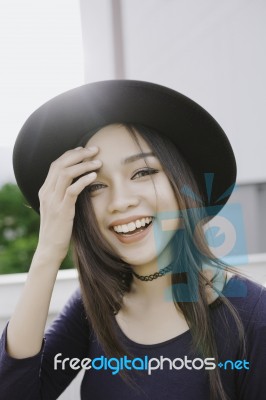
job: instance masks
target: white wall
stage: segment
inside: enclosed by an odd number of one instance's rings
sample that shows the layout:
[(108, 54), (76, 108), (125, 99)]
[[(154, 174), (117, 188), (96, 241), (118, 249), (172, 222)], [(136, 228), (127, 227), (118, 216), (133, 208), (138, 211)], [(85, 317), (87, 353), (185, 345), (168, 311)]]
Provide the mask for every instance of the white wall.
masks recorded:
[[(64, 7), (65, 13), (58, 14), (60, 7), (56, 6), (56, 13), (51, 1), (45, 6), (45, 12), (40, 25), (36, 16), (40, 16), (29, 0), (14, 14), (14, 6), (19, 0), (15, 0), (11, 3), (6, 3), (1, 12), (1, 48), (2, 64), (0, 74), (1, 97), (0, 101), (3, 111), (1, 118), (0, 146), (12, 143), (26, 117), (49, 96), (42, 94), (40, 88), (47, 88), (49, 79), (54, 91), (51, 96), (65, 90), (82, 83), (83, 60), (80, 55), (80, 49), (83, 45), (86, 82), (115, 78), (113, 4), (120, 4), (122, 17), (124, 68), (124, 78), (148, 80), (172, 87), (189, 96), (206, 108), (220, 123), (229, 137), (235, 151), (238, 165), (238, 183), (266, 181), (266, 165), (264, 153), (266, 142), (266, 121), (264, 117), (266, 80), (264, 71), (266, 70), (266, 0), (100, 0), (80, 0), (80, 7), (82, 26), (80, 33), (75, 29), (79, 17), (77, 11), (70, 16), (67, 12), (69, 5)], [(61, 49), (57, 53), (44, 43), (46, 28), (50, 33), (53, 26), (54, 43)], [(18, 52), (15, 47), (18, 41), (24, 40), (22, 48), (26, 46), (27, 52)], [(9, 174), (0, 169), (0, 182), (4, 181)], [(63, 71), (59, 72), (57, 63), (65, 59)], [(28, 101), (35, 105), (27, 108), (27, 113), (24, 109)], [(73, 39), (80, 36), (80, 43), (73, 44)], [(62, 87), (62, 79), (68, 74), (68, 78)], [(67, 24), (69, 37), (64, 29)], [(72, 76), (71, 68), (77, 72)], [(60, 5), (66, 4), (60, 0)]]
[(79, 1), (49, 0), (38, 2), (34, 0), (0, 0), (0, 111), (0, 185), (11, 179), (14, 179), (12, 168), (12, 149), (16, 138), (24, 122), (33, 111), (46, 101), (64, 91), (84, 83), (83, 54)]
[[(121, 5), (124, 38), (125, 78), (153, 81), (172, 87), (194, 99), (209, 111), (218, 121), (227, 133), (235, 151), (238, 165), (238, 182), (258, 182), (266, 180), (266, 165), (264, 151), (266, 144), (266, 121), (264, 117), (266, 103), (265, 86), (266, 56), (266, 4), (265, 0), (122, 0)], [(81, 0), (81, 4), (87, 3), (86, 13), (90, 14), (89, 23), (93, 17), (94, 23), (87, 24), (87, 34), (94, 38), (93, 46), (86, 46), (91, 60), (90, 67), (86, 74), (86, 81), (114, 78), (112, 59), (105, 58), (104, 65), (101, 58), (108, 56), (105, 43), (111, 43), (112, 29), (111, 24), (105, 24), (107, 10), (112, 18), (110, 3), (102, 2), (99, 8), (99, 0)], [(86, 20), (85, 14), (82, 21)]]

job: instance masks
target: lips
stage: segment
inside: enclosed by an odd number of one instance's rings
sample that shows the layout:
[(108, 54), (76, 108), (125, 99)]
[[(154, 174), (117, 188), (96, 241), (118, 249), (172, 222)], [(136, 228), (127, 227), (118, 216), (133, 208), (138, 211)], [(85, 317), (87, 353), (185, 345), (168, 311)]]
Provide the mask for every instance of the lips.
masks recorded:
[(135, 215), (129, 216), (125, 218), (121, 219), (118, 219), (113, 221), (109, 224), (109, 228), (111, 228), (117, 225), (121, 225), (131, 223), (129, 222), (135, 221), (139, 219), (146, 218), (154, 218), (150, 215), (148, 214), (143, 214), (139, 215)]

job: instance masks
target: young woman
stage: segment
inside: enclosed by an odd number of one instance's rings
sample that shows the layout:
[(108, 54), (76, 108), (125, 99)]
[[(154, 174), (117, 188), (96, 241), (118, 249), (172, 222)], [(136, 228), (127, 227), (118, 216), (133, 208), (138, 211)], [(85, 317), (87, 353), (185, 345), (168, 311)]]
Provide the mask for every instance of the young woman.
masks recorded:
[[(233, 189), (236, 173), (234, 156), (227, 138), (217, 122), (196, 103), (175, 91), (152, 83), (125, 80), (100, 82), (83, 86), (59, 96), (42, 106), (27, 120), (18, 137), (14, 151), (14, 167), (18, 184), (32, 207), (41, 214), (39, 240), (21, 298), (2, 336), (0, 351), (0, 399), (52, 400), (58, 397), (83, 367), (85, 372), (81, 387), (81, 399), (165, 399), (169, 400), (184, 399), (235, 399), (256, 400), (265, 398), (266, 336), (266, 289), (239, 275), (210, 253), (204, 232), (204, 225), (222, 209)], [(57, 272), (68, 250), (71, 238), (75, 260), (79, 273), (80, 289), (75, 292), (51, 327), (44, 333), (49, 305)]]

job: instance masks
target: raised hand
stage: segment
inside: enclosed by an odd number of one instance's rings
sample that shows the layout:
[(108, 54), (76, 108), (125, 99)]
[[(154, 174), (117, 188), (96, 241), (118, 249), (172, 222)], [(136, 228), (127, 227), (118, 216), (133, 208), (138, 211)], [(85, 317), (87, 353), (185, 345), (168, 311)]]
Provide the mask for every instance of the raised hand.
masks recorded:
[(67, 253), (71, 236), (75, 211), (75, 206), (77, 198), (84, 188), (93, 182), (97, 175), (94, 171), (98, 169), (102, 164), (100, 160), (91, 160), (97, 153), (99, 149), (96, 147), (87, 148), (80, 147), (68, 151), (51, 164), (47, 177), (39, 192), (41, 221), (40, 225), (39, 240), (37, 249), (37, 253), (49, 252), (56, 260), (62, 261), (65, 257)]

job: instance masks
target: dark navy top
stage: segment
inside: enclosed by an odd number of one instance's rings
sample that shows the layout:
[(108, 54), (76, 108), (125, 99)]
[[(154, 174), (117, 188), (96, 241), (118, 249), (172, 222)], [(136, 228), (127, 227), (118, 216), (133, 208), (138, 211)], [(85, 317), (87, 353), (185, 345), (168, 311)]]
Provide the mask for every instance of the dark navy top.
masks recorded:
[[(59, 360), (76, 358), (72, 365), (77, 368), (79, 360), (100, 358), (105, 356), (86, 318), (79, 289), (72, 296), (62, 311), (45, 334), (43, 345), (39, 354), (25, 359), (15, 359), (6, 354), (6, 329), (4, 330), (0, 344), (0, 400), (52, 400), (57, 398), (70, 383), (79, 371), (69, 367), (69, 362), (65, 362), (65, 370), (60, 362), (56, 371), (54, 367), (54, 356), (60, 352)], [(194, 359), (201, 356), (193, 352), (191, 346), (191, 334), (189, 330), (178, 336), (161, 343), (149, 345), (135, 343), (124, 335), (114, 317), (114, 323), (121, 341), (128, 350), (134, 354), (136, 368), (144, 365), (149, 359), (164, 357), (174, 362), (176, 368), (170, 369), (170, 361), (164, 360), (162, 369), (156, 369), (149, 374), (146, 369), (141, 371), (131, 370), (130, 375), (137, 384), (139, 389), (130, 388), (113, 369), (97, 369), (102, 361), (95, 362), (95, 368), (86, 369), (81, 386), (81, 400), (121, 400), (209, 400), (208, 371), (202, 365), (203, 361)], [(241, 354), (235, 322), (225, 306), (218, 299), (209, 307), (218, 349), (218, 358), (212, 365), (220, 371), (223, 385), (230, 400), (266, 400), (266, 288), (242, 277), (233, 276), (223, 289), (223, 293), (238, 310), (245, 329), (247, 349), (245, 358)], [(187, 364), (191, 369), (182, 366), (185, 359), (195, 362)]]

